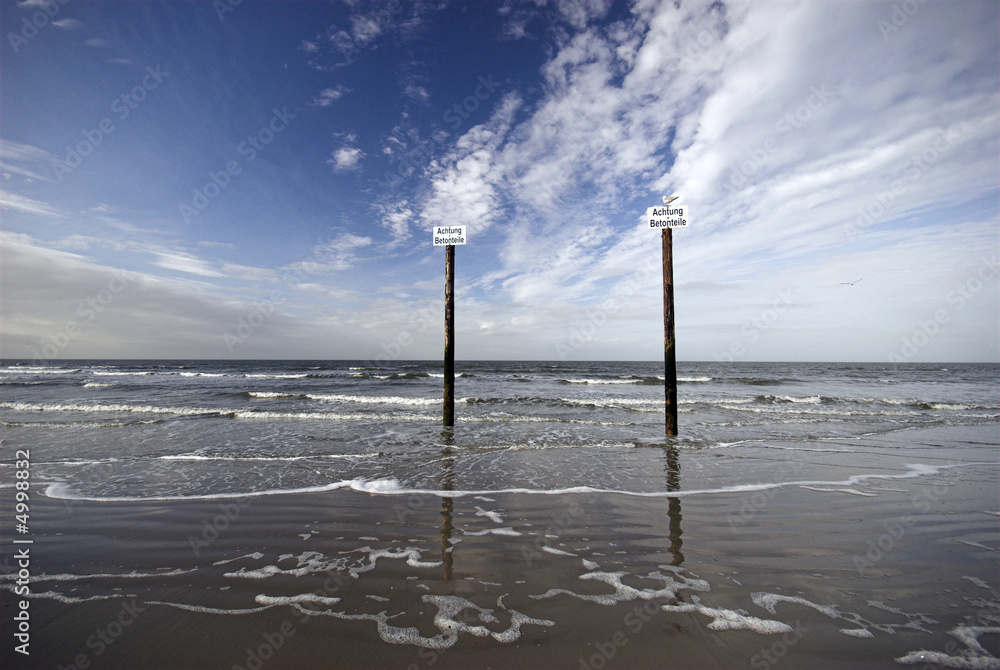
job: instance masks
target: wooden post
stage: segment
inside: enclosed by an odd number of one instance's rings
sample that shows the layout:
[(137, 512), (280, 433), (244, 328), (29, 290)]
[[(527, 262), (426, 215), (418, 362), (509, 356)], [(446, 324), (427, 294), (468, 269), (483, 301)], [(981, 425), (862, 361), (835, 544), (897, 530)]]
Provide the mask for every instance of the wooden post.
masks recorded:
[(664, 228), (661, 233), (662, 247), (664, 326), (665, 398), (665, 413), (666, 435), (670, 437), (677, 437), (677, 385), (674, 322), (673, 276), (672, 265), (672, 228)]
[(455, 249), (454, 245), (446, 245), (445, 301), (445, 332), (444, 355), (444, 386), (443, 409), (443, 425), (449, 427), (454, 425), (454, 259)]

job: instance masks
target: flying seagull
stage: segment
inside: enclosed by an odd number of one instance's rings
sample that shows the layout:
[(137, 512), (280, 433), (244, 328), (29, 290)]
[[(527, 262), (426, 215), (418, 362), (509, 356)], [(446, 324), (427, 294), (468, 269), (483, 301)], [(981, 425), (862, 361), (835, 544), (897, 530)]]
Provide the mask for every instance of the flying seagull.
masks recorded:
[(662, 197), (664, 205), (668, 205), (669, 204), (675, 200), (680, 196), (671, 196), (669, 197), (664, 195)]
[(841, 282), (842, 285), (850, 285), (852, 286), (857, 283), (861, 281), (864, 278), (862, 278), (852, 282)]

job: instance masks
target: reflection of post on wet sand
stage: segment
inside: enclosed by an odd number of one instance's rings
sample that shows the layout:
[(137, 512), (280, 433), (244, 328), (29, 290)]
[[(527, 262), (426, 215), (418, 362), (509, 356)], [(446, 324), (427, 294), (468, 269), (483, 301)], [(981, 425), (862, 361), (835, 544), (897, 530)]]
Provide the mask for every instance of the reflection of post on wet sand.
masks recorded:
[[(682, 541), (681, 518), (682, 520), (680, 497), (668, 497), (668, 506), (670, 552), (673, 557), (670, 565), (679, 566), (683, 563), (684, 557), (681, 551)], [(679, 456), (675, 446), (665, 446), (665, 471), (667, 492), (680, 491), (680, 467)]]
[[(449, 583), (452, 579), (453, 569), (453, 558), (451, 540), (453, 529), (453, 497), (442, 497), (441, 526), (441, 553), (443, 565), (443, 580)], [(450, 430), (446, 430), (441, 433), (444, 446), (442, 450), (442, 471), (440, 487), (441, 491), (454, 491), (454, 460), (452, 456), (453, 435)]]

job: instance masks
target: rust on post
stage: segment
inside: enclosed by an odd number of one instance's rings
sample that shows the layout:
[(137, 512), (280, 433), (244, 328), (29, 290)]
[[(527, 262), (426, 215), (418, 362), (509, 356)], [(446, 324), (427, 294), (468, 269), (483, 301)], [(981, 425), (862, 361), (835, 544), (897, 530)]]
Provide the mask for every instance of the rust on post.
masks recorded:
[(672, 266), (672, 228), (665, 228), (661, 231), (663, 266), (663, 296), (664, 314), (665, 412), (666, 435), (670, 437), (677, 437), (677, 386), (674, 321), (673, 275)]
[(445, 301), (445, 333), (444, 356), (444, 387), (443, 410), (443, 426), (454, 426), (454, 259), (455, 249), (454, 245), (446, 245)]

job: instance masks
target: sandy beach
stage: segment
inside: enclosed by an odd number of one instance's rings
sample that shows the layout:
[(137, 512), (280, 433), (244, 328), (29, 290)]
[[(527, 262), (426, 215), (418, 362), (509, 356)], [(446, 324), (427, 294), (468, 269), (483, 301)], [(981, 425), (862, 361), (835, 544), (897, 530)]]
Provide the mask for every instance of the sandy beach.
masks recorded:
[[(761, 490), (672, 497), (601, 493), (568, 493), (556, 495), (470, 494), (448, 499), (442, 493), (379, 495), (351, 490), (182, 502), (102, 503), (38, 497), (33, 517), (38, 534), (31, 548), (32, 634), (30, 665), (4, 647), (4, 667), (266, 668), (480, 668), (898, 667), (897, 659), (923, 650), (957, 656), (972, 653), (955, 635), (972, 620), (996, 627), (996, 508), (983, 504), (996, 494), (996, 464), (983, 464), (973, 448), (941, 454), (937, 473), (869, 467), (874, 477), (851, 485), (791, 485)], [(755, 482), (840, 481), (847, 463), (805, 464), (778, 458), (753, 464)], [(686, 467), (684, 455), (650, 447), (645, 454), (667, 485), (679, 474), (687, 491), (699, 491), (709, 480)], [(996, 633), (978, 635), (988, 654), (974, 653), (981, 662), (997, 656)], [(942, 439), (948, 430), (907, 435), (913, 441)], [(967, 441), (989, 439), (992, 430), (962, 431)], [(11, 591), (5, 591), (5, 612), (11, 612)]]

